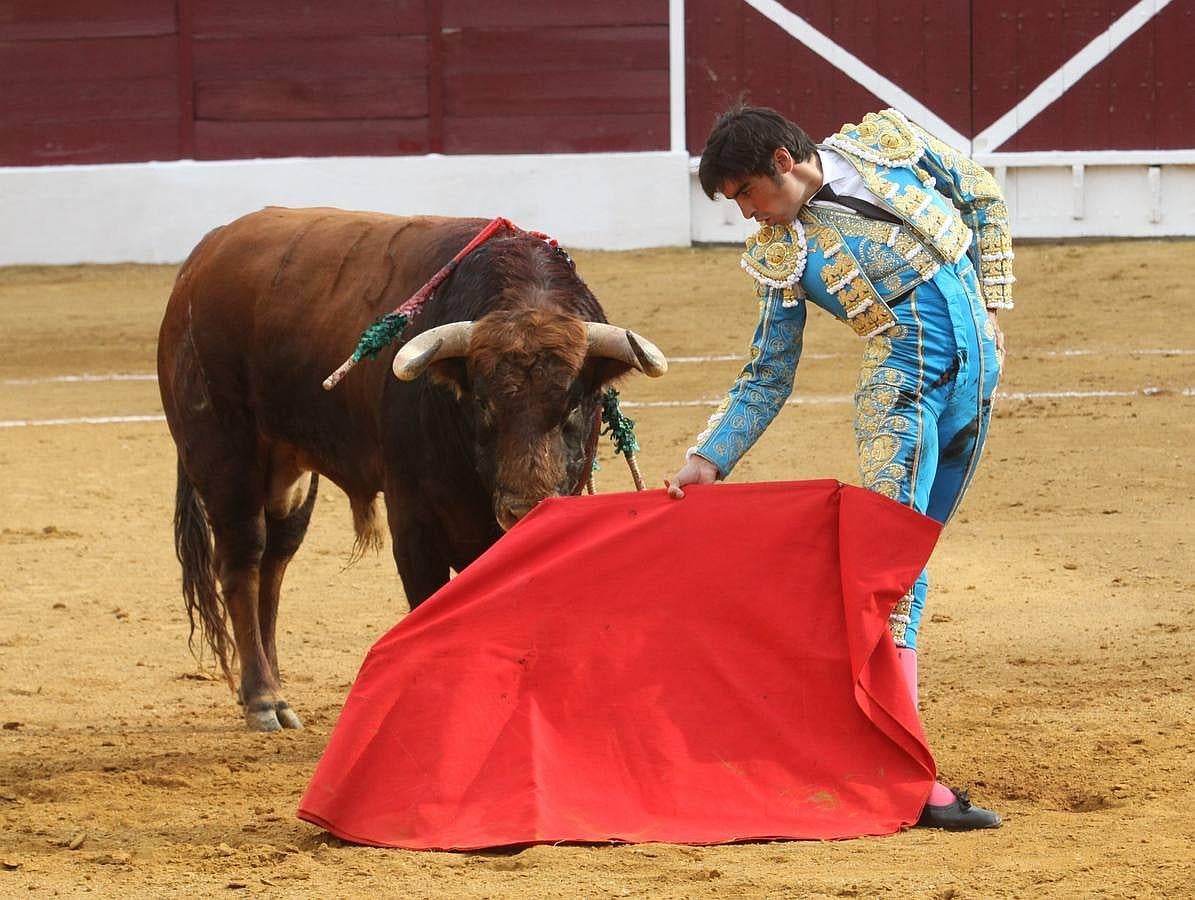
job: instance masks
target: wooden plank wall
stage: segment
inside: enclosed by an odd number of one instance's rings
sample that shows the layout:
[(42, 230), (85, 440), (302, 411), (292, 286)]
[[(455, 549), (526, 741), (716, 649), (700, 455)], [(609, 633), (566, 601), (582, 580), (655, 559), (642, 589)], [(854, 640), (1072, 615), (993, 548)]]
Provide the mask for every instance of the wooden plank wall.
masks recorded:
[[(782, 0), (784, 6), (920, 101), (962, 134), (975, 135), (991, 125), (1135, 4), (1137, 0), (970, 0), (907, 0), (899, 4), (873, 0)], [(739, 99), (780, 109), (817, 139), (885, 104), (741, 0), (686, 0), (687, 140), (690, 151), (698, 155), (717, 114)], [(1195, 146), (1195, 82), (1187, 48), (1195, 41), (1195, 3), (1172, 2), (1042, 113), (998, 149), (1002, 151), (1135, 149), (1185, 149)]]
[(667, 149), (669, 139), (668, 0), (557, 0), (551, 4), (465, 0), (443, 0), (442, 33), (444, 101), (444, 153), (486, 153), (650, 150)]
[(428, 18), (426, 0), (355, 0), (351, 3), (312, 3), (305, 0), (185, 0), (178, 5), (189, 17), (193, 53), (194, 157), (198, 159), (293, 156), (416, 154), (429, 151)]
[[(999, 149), (1008, 151), (1111, 149), (1185, 149), (1195, 146), (1195, 70), (1188, 61), (1195, 36), (1195, 3), (1171, 2), (1064, 95)], [(974, 0), (975, 35), (987, 38), (975, 41), (974, 54), (976, 74), (974, 122), (977, 131), (987, 127), (1136, 3), (1132, 0), (1026, 0), (1008, 6)]]
[[(769, 20), (738, 0), (686, 0), (686, 76), (688, 97), (687, 142), (691, 153), (698, 155), (717, 116), (737, 101), (773, 107), (800, 125), (816, 140), (835, 131), (844, 121), (887, 105)], [(907, 0), (898, 4), (876, 0), (789, 0), (786, 5), (822, 33), (917, 97), (933, 97), (932, 105), (952, 126), (969, 133), (970, 99), (967, 84), (970, 51), (965, 39), (969, 26), (967, 5), (950, 0)]]
[(177, 33), (173, 0), (105, 0), (102, 13), (88, 0), (6, 0), (0, 6), (0, 164), (37, 165), (177, 158), (179, 125)]
[[(666, 150), (669, 137), (668, 0), (557, 0), (550, 4), (502, 0), (362, 0), (341, 4), (294, 0), (0, 0), (0, 166), (289, 156)], [(964, 135), (981, 132), (1133, 4), (1135, 0), (1019, 0), (1009, 3), (944, 0), (785, 0), (786, 7), (914, 95)], [(776, 106), (819, 137), (883, 103), (740, 0), (686, 0), (687, 144), (697, 155), (717, 114), (737, 99)], [(1195, 129), (1195, 81), (1186, 57), (1195, 34), (1195, 4), (1173, 2), (1000, 150), (1187, 149)]]
[(0, 10), (0, 164), (25, 165), (151, 160), (444, 153), (525, 153), (663, 149), (668, 145), (668, 0), (559, 0), (549, 5), (509, 0), (360, 0), (343, 4), (290, 0), (126, 0), (4, 0)]

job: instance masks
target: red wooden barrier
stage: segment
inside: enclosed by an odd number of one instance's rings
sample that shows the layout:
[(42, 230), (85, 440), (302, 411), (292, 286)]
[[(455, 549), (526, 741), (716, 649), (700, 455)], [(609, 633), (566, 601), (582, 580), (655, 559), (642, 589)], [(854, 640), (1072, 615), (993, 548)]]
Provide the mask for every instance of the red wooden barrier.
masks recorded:
[[(543, 5), (501, 0), (363, 0), (345, 5), (301, 0), (105, 0), (7, 0), (0, 14), (0, 164), (22, 165), (297, 155), (586, 152), (666, 149), (669, 141), (668, 0), (565, 0)], [(975, 136), (1013, 108), (1057, 68), (1136, 4), (1132, 0), (1018, 0), (1012, 2), (933, 0), (897, 5), (876, 0), (785, 0), (784, 6), (846, 51), (901, 87), (962, 135)], [(819, 137), (885, 102), (740, 0), (686, 0), (687, 145), (698, 154), (716, 115), (737, 99), (776, 106)], [(1186, 56), (1195, 37), (1195, 6), (1173, 1), (1038, 116), (1000, 145), (999, 150), (1174, 149), (1189, 147), (1195, 128), (1194, 80)]]
[[(699, 154), (716, 116), (740, 98), (754, 104), (770, 106), (792, 118), (817, 140), (837, 129), (842, 123), (886, 104), (741, 0), (686, 0), (687, 144), (692, 153)], [(823, 34), (916, 97), (921, 97), (955, 128), (969, 131), (970, 99), (968, 88), (970, 49), (967, 41), (969, 14), (967, 7), (951, 0), (929, 0), (917, 5), (884, 3), (879, 0), (844, 2), (837, 0), (791, 1), (785, 4)]]

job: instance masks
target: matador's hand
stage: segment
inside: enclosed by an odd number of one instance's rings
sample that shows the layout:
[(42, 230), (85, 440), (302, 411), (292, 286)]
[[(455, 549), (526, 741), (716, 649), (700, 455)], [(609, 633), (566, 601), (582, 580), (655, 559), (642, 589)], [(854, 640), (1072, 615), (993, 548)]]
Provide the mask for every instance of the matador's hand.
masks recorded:
[(998, 323), (998, 310), (994, 309), (987, 310), (989, 321), (995, 331), (996, 346), (998, 358), (1001, 368), (1003, 367), (1005, 356), (1005, 335)]
[(675, 499), (680, 499), (684, 497), (683, 486), (691, 484), (712, 484), (718, 479), (719, 471), (715, 465), (699, 455), (694, 454), (689, 456), (685, 463), (673, 478), (671, 482), (667, 483), (669, 496)]

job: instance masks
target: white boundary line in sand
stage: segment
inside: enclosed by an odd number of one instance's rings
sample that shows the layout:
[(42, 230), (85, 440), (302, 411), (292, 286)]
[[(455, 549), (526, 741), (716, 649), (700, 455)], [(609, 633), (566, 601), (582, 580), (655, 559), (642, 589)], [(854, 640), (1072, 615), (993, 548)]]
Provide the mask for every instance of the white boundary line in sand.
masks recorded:
[(157, 375), (153, 373), (104, 373), (98, 374), (82, 373), (78, 374), (59, 375), (38, 377), (4, 379), (0, 384), (8, 386), (17, 386), (56, 383), (77, 383), (131, 381), (157, 381)]
[[(1006, 402), (1031, 402), (1036, 400), (1150, 397), (1173, 395), (1186, 397), (1195, 396), (1195, 387), (1176, 389), (1146, 387), (1136, 390), (1048, 391), (1024, 392), (997, 392), (996, 400)], [(0, 428), (63, 426), (83, 424), (109, 424), (165, 422), (164, 415), (123, 415), (119, 416), (90, 416), (70, 418), (0, 420)], [(721, 402), (721, 398), (708, 400), (647, 401), (621, 401), (622, 407), (631, 409), (640, 408), (717, 407)], [(840, 405), (852, 403), (854, 398), (849, 395), (830, 395), (828, 396), (792, 398), (786, 401), (785, 406)]]
[[(1041, 358), (1098, 356), (1103, 357), (1144, 356), (1184, 356), (1195, 355), (1195, 349), (1165, 348), (1146, 348), (1144, 349), (1096, 350), (1086, 349), (1069, 349), (1024, 353), (1022, 358), (1028, 359)], [(700, 363), (734, 361), (744, 361), (748, 358), (744, 355), (731, 354), (725, 355), (668, 357), (668, 363)], [(802, 360), (818, 359), (823, 360), (842, 358), (847, 354), (834, 354), (802, 353)]]
[[(0, 386), (24, 386), (55, 383), (84, 383), (158, 381), (155, 373), (80, 373), (26, 378), (12, 378), (0, 380)], [(1089, 356), (1109, 357), (1134, 356), (1186, 356), (1195, 355), (1195, 348), (1142, 348), (1136, 349), (1098, 350), (1088, 349), (1066, 349), (1025, 353), (1024, 358), (1084, 357)], [(669, 364), (696, 364), (718, 362), (744, 361), (748, 358), (742, 354), (722, 354), (720, 355), (678, 356), (669, 357)], [(826, 360), (844, 357), (848, 354), (803, 353), (802, 360)]]
[(90, 416), (67, 418), (0, 420), (0, 428), (60, 426), (82, 424), (106, 424), (160, 422), (165, 422), (165, 416), (157, 413), (148, 415)]
[[(1135, 390), (1048, 391), (1016, 392), (997, 392), (995, 400), (1007, 402), (1028, 402), (1053, 399), (1083, 399), (1137, 397), (1153, 397), (1169, 395), (1184, 396), (1195, 396), (1195, 387), (1176, 389), (1147, 387)], [(718, 406), (721, 402), (721, 398), (709, 400), (662, 401), (619, 401), (624, 408), (660, 408)], [(824, 405), (839, 405), (853, 403), (855, 398), (850, 395), (827, 395), (829, 396), (791, 398), (785, 402), (785, 406)]]

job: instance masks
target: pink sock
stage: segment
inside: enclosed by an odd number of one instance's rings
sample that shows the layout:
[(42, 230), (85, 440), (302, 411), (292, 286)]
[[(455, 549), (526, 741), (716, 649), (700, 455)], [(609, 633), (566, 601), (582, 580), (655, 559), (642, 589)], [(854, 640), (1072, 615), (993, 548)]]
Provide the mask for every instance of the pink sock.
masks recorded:
[(935, 782), (927, 801), (927, 805), (938, 806), (945, 806), (954, 802), (955, 796), (953, 792), (940, 782)]
[[(901, 667), (901, 672), (907, 688), (916, 707), (918, 701), (917, 678), (917, 656), (916, 651), (909, 648), (900, 647), (897, 651)], [(951, 804), (955, 799), (954, 793), (940, 782), (935, 782), (928, 799), (927, 804), (935, 806), (945, 806)]]
[(918, 665), (917, 652), (911, 648), (897, 647), (897, 653), (901, 676), (915, 707), (918, 705)]

